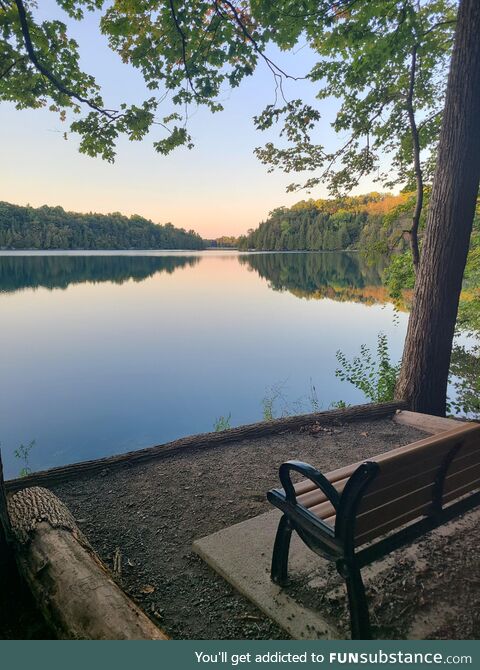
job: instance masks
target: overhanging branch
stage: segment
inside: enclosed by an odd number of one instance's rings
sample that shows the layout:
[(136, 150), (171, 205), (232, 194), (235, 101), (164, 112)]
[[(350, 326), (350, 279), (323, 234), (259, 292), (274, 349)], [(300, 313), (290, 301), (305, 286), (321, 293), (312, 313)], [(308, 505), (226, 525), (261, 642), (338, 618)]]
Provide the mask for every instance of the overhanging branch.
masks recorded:
[(22, 0), (14, 0), (18, 12), (20, 25), (27, 53), (30, 60), (35, 67), (59, 92), (87, 106), (113, 121), (119, 117), (119, 113), (114, 110), (108, 110), (101, 107), (90, 100), (82, 96), (67, 86), (50, 71), (39, 59), (32, 42), (26, 11)]

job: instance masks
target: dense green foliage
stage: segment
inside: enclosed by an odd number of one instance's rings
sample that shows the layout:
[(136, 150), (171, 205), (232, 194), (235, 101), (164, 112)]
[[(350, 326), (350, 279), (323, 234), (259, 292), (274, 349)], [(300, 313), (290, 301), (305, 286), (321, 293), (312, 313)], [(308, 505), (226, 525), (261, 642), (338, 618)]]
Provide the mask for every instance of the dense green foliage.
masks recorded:
[[(287, 0), (201, 0), (153, 0), (149, 3), (138, 0), (56, 0), (72, 19), (81, 20), (86, 11), (101, 10), (100, 27), (110, 47), (123, 61), (140, 71), (149, 93), (134, 105), (120, 104), (113, 110), (102, 98), (100, 89), (94, 78), (80, 69), (79, 45), (69, 37), (67, 25), (59, 20), (40, 20), (32, 0), (2, 0), (0, 7), (0, 28), (4, 45), (0, 58), (0, 100), (12, 101), (20, 108), (50, 105), (81, 137), (80, 151), (113, 161), (118, 135), (125, 134), (132, 140), (142, 140), (151, 128), (156, 131), (155, 150), (165, 154), (180, 145), (193, 146), (187, 125), (190, 105), (204, 105), (213, 112), (221, 110), (226, 87), (235, 88), (261, 64), (271, 70), (275, 101), (256, 118), (257, 128), (264, 130), (278, 123), (283, 141), (279, 147), (269, 143), (257, 152), (262, 161), (290, 172), (315, 170), (320, 173), (312, 183), (328, 178), (334, 187), (350, 187), (364, 174), (378, 169), (380, 152), (389, 152), (395, 179), (407, 180), (412, 172), (412, 140), (409, 115), (412, 111), (419, 119), (420, 144), (428, 161), (428, 149), (435, 146), (444, 96), (446, 65), (450, 55), (457, 2), (453, 0), (393, 0), (387, 4), (382, 0), (303, 0), (300, 4)], [(288, 78), (307, 77), (320, 100), (333, 97), (341, 101), (333, 126), (345, 143), (339, 147), (323, 147), (315, 136), (322, 118), (317, 110), (300, 100), (286, 100), (282, 83)], [(306, 43), (315, 55), (315, 63), (309, 72), (285, 72), (268, 54), (272, 42), (283, 51), (294, 48), (299, 42)]]
[(281, 251), (286, 250), (344, 250), (357, 248), (360, 236), (367, 219), (367, 213), (354, 214), (348, 213), (337, 215), (320, 212), (313, 203), (312, 206), (301, 210), (282, 208), (272, 211), (267, 221), (263, 223), (255, 230), (240, 240), (239, 245), (240, 249), (273, 250)]
[[(462, 295), (461, 293), (456, 329), (473, 333), (480, 333), (480, 206), (474, 219), (469, 252), (465, 269)], [(391, 256), (388, 266), (385, 271), (384, 280), (391, 297), (397, 301), (402, 302), (404, 289), (413, 289), (415, 278), (411, 253), (407, 251), (398, 255)]]
[(403, 213), (393, 221), (388, 220), (389, 226), (384, 225), (386, 216), (397, 204), (408, 197), (407, 195), (393, 196), (377, 193), (370, 193), (365, 195), (347, 198), (301, 201), (290, 208), (280, 207), (271, 212), (269, 218), (256, 229), (239, 238), (238, 243), (240, 249), (268, 250), (298, 250), (325, 251), (373, 248), (377, 251), (386, 251), (403, 240), (399, 231), (403, 224)]
[(158, 225), (139, 216), (126, 217), (118, 213), (105, 215), (99, 214), (82, 214), (64, 211), (62, 207), (50, 207), (44, 206), (39, 208), (23, 207), (0, 201), (0, 248), (9, 249), (171, 249), (204, 249), (204, 242), (196, 232), (175, 228), (172, 224)]
[(238, 239), (234, 236), (227, 236), (225, 235), (215, 239), (204, 239), (205, 245), (212, 248), (238, 248)]

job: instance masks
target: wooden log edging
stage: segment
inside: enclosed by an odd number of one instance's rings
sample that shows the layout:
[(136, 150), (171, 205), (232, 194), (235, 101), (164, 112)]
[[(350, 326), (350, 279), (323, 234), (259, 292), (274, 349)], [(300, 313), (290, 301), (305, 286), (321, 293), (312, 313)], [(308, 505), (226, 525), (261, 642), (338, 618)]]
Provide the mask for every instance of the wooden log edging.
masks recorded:
[(398, 410), (407, 409), (407, 403), (403, 401), (395, 401), (385, 403), (358, 405), (345, 408), (287, 417), (245, 425), (219, 432), (205, 433), (188, 436), (171, 442), (113, 456), (71, 464), (33, 473), (25, 477), (5, 481), (6, 492), (14, 492), (32, 486), (46, 486), (67, 481), (74, 478), (104, 470), (108, 470), (125, 465), (149, 461), (179, 452), (187, 449), (191, 451), (216, 446), (226, 445), (246, 439), (253, 439), (297, 429), (317, 423), (326, 425), (365, 420), (376, 420), (392, 415)]
[(40, 610), (58, 639), (107, 640), (133, 639), (150, 640), (164, 640), (169, 639), (124, 592), (115, 582), (78, 527), (68, 508), (52, 493), (45, 488), (33, 487), (18, 492), (8, 497), (8, 509), (14, 541), (15, 558), (20, 572), (28, 586)]

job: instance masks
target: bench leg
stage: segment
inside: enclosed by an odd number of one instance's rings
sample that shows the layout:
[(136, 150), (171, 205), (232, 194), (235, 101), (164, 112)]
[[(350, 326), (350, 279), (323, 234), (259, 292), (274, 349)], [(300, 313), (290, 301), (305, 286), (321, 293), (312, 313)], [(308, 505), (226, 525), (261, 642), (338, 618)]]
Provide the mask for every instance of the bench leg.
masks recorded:
[(368, 606), (363, 582), (360, 570), (356, 565), (352, 564), (347, 565), (343, 564), (338, 569), (340, 573), (345, 579), (348, 597), (351, 623), (351, 629), (352, 639), (371, 639), (371, 633)]
[(288, 560), (291, 535), (293, 529), (286, 515), (283, 515), (279, 523), (276, 535), (272, 557), (271, 572), (271, 578), (273, 582), (282, 586), (286, 584), (288, 577)]

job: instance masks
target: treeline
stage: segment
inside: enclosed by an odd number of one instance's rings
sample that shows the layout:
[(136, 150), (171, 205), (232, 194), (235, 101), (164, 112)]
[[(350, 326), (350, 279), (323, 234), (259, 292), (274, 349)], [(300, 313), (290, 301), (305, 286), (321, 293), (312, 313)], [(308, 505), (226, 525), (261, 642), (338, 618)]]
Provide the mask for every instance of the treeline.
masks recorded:
[(87, 250), (104, 249), (201, 249), (206, 248), (202, 239), (196, 232), (177, 228), (171, 224), (159, 225), (137, 215), (127, 217), (119, 213), (105, 215), (92, 213), (86, 214), (67, 212), (61, 207), (23, 207), (0, 201), (0, 249), (83, 249)]
[(234, 236), (222, 236), (215, 239), (205, 239), (204, 242), (208, 248), (225, 248), (229, 249), (237, 248), (238, 244), (238, 239)]
[[(268, 219), (246, 235), (239, 238), (238, 245), (241, 250), (312, 251), (328, 251), (364, 249), (374, 247), (379, 251), (384, 251), (402, 244), (402, 230), (409, 199), (409, 194), (392, 195), (373, 192), (364, 195), (337, 199), (326, 199), (302, 201), (289, 208), (281, 207), (272, 211)], [(388, 226), (384, 225), (386, 216), (391, 216), (392, 212), (398, 213)]]

